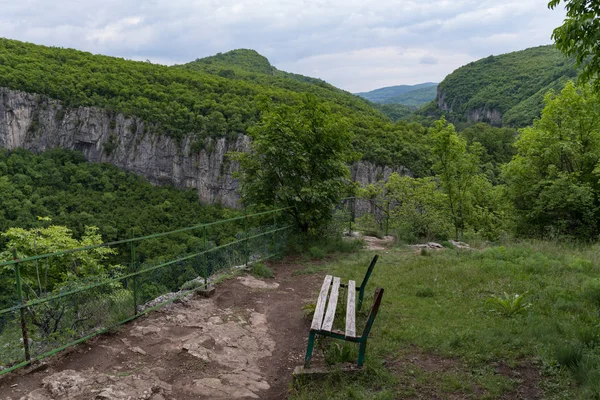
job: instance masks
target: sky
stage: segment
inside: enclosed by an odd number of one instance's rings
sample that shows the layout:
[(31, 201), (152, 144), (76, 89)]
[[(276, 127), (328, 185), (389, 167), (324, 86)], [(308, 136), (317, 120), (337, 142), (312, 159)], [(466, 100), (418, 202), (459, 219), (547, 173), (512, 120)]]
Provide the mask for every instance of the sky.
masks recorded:
[(356, 0), (63, 0), (0, 0), (0, 36), (39, 44), (77, 49), (135, 60), (146, 60), (167, 65), (178, 64), (238, 48), (254, 49), (266, 56), (277, 69), (320, 78), (350, 92), (366, 91), (386, 86), (440, 81), (458, 67), (481, 58), (550, 43), (552, 30), (561, 24), (565, 14), (563, 9), (547, 10), (547, 0), (380, 0), (376, 1)]

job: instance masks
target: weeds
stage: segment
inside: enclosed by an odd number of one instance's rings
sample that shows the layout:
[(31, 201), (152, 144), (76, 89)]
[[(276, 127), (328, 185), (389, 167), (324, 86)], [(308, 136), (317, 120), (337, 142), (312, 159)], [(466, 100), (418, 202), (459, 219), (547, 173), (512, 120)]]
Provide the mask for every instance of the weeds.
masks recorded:
[(505, 291), (503, 296), (494, 296), (488, 299), (488, 301), (491, 305), (495, 307), (495, 311), (501, 315), (505, 317), (509, 318), (522, 313), (532, 305), (529, 303), (524, 303), (524, 299), (527, 292), (522, 294), (508, 295)]
[(273, 278), (274, 276), (273, 272), (270, 268), (266, 266), (261, 262), (256, 262), (251, 265), (251, 272), (250, 270), (251, 275), (252, 275), (257, 278)]

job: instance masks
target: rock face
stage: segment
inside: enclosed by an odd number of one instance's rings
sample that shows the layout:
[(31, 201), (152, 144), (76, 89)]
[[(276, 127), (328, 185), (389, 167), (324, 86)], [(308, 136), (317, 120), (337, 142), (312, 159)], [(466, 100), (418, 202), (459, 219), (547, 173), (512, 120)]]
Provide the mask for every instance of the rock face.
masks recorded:
[[(81, 151), (89, 162), (108, 162), (130, 172), (144, 176), (154, 184), (165, 184), (196, 189), (200, 200), (205, 203), (218, 202), (228, 207), (236, 207), (238, 203), (237, 182), (232, 176), (239, 166), (227, 160), (225, 156), (228, 151), (249, 151), (250, 138), (241, 134), (236, 139), (217, 138), (206, 138), (199, 146), (193, 133), (178, 141), (161, 132), (159, 128), (138, 118), (126, 116), (95, 107), (68, 107), (60, 102), (40, 95), (0, 88), (0, 148), (14, 149), (23, 148), (36, 152), (57, 148), (63, 148)], [(352, 167), (352, 179), (364, 184), (387, 178), (394, 171), (405, 173), (402, 169), (395, 170), (360, 161)]]
[[(498, 109), (490, 109), (486, 107), (481, 108), (476, 108), (467, 111), (464, 116), (468, 122), (485, 122), (497, 126), (501, 126), (503, 114)], [(448, 104), (446, 100), (446, 94), (438, 88), (436, 100), (438, 107), (441, 111), (452, 113), (454, 104)]]

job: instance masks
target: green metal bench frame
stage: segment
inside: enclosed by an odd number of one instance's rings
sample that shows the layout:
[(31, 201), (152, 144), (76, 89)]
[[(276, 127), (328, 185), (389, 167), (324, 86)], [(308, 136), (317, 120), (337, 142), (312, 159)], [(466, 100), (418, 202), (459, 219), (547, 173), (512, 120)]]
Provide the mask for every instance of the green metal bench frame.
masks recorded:
[[(360, 286), (355, 289), (359, 291), (359, 295), (357, 311), (361, 311), (364, 296), (364, 292), (369, 279), (371, 275), (376, 263), (377, 263), (379, 256), (375, 255), (372, 260), (368, 268), (364, 278)], [(349, 285), (341, 284), (341, 287), (346, 287)]]
[[(355, 326), (355, 299), (356, 291), (359, 292), (358, 310), (362, 306), (364, 291), (375, 264), (379, 256), (375, 256), (370, 265), (361, 286), (357, 287), (355, 281), (349, 281), (348, 285), (341, 284), (340, 278), (327, 275), (324, 280), (319, 296), (309, 334), (304, 366), (305, 368), (309, 368), (314, 346), (315, 339), (316, 335), (320, 335), (334, 338), (356, 343), (359, 343), (359, 353), (357, 363), (358, 367), (362, 367), (365, 359), (367, 340), (374, 321), (379, 309), (384, 291), (382, 288), (376, 288), (375, 293), (374, 302), (369, 313), (366, 325), (361, 335), (357, 337)], [(346, 327), (344, 332), (332, 329), (340, 287), (347, 287), (348, 301), (346, 307)], [(325, 306), (327, 302), (327, 309), (325, 312)]]

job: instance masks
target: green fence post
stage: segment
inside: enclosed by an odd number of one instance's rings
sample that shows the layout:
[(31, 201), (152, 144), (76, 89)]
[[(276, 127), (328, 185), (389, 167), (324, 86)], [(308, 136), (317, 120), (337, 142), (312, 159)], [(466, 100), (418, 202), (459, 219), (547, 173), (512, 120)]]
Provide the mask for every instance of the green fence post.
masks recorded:
[[(25, 310), (23, 307), (24, 301), (23, 297), (21, 280), (19, 263), (18, 262), (14, 264), (15, 275), (16, 277), (16, 285), (19, 303), (21, 307), (20, 309), (21, 327), (23, 343), (25, 355), (25, 360), (30, 361), (31, 359), (29, 345), (28, 331), (27, 330), (25, 315)], [(17, 253), (16, 249), (14, 247), (12, 251), (14, 261), (18, 260)]]
[(244, 223), (245, 239), (244, 243), (245, 251), (245, 263), (246, 267), (248, 266), (249, 258), (248, 239), (249, 241), (248, 223), (247, 219), (248, 219), (246, 210), (244, 208)]
[(208, 277), (208, 266), (207, 239), (206, 226), (203, 226), (203, 236), (204, 266), (203, 272), (204, 274), (204, 279), (205, 289), (208, 289), (208, 285), (207, 281)]
[[(133, 291), (134, 307), (134, 311), (133, 316), (138, 315), (138, 276), (134, 274), (133, 281)], [(135, 252), (135, 242), (131, 240), (131, 269), (132, 273), (136, 273), (137, 271), (135, 260), (136, 257)], [(131, 238), (134, 238), (134, 230), (132, 227), (131, 232)]]
[(389, 202), (388, 200), (386, 207), (387, 211), (386, 212), (386, 224), (385, 235), (388, 236), (389, 234), (389, 217), (390, 219), (389, 210)]

